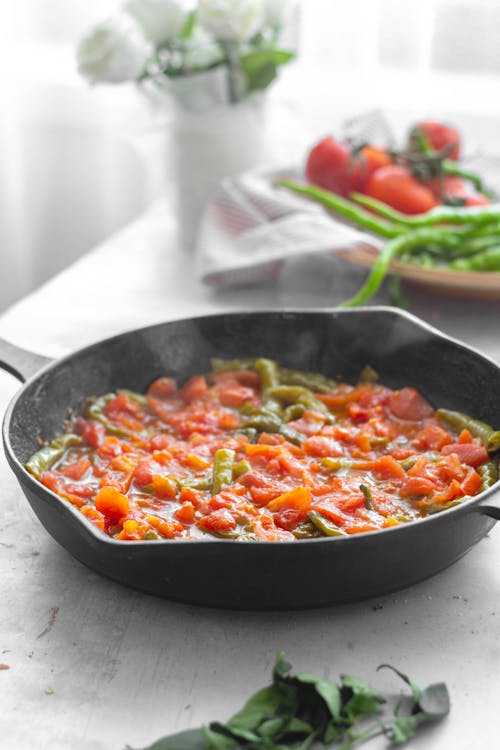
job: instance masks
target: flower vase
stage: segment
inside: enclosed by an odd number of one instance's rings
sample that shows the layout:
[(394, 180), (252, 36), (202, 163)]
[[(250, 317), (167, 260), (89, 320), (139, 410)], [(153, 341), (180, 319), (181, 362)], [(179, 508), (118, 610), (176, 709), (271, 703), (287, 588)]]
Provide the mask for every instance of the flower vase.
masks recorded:
[(179, 79), (169, 84), (167, 103), (167, 115), (164, 120), (165, 134), (165, 190), (177, 223), (179, 241), (182, 248), (188, 251), (195, 250), (203, 213), (208, 202), (224, 178), (231, 177), (263, 163), (267, 156), (266, 97), (262, 94), (254, 95), (233, 104), (227, 101), (227, 72), (221, 68), (210, 72)]

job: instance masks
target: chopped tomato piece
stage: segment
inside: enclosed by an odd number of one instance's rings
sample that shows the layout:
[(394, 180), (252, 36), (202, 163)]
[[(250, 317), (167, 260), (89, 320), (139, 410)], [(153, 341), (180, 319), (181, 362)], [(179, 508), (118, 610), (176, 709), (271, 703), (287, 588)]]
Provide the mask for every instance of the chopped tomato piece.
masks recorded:
[(300, 485), (294, 489), (279, 496), (270, 501), (267, 505), (268, 510), (273, 512), (291, 508), (301, 511), (306, 512), (309, 508), (311, 504), (311, 493), (309, 489)]
[(399, 419), (411, 421), (419, 421), (431, 416), (434, 412), (433, 408), (425, 398), (413, 387), (406, 387), (392, 393), (389, 405), (391, 413)]
[(436, 491), (437, 487), (436, 483), (432, 480), (428, 478), (420, 476), (409, 476), (404, 480), (399, 494), (403, 497), (406, 497), (418, 495), (428, 495), (432, 494)]
[(439, 451), (446, 445), (452, 442), (452, 438), (448, 432), (437, 424), (429, 423), (423, 429), (418, 432), (413, 441), (415, 447), (421, 450), (434, 450)]
[(247, 401), (251, 401), (255, 399), (255, 391), (251, 388), (236, 383), (235, 385), (229, 386), (220, 391), (220, 400), (224, 407), (237, 407)]
[(175, 379), (168, 377), (161, 377), (154, 381), (149, 387), (147, 391), (147, 395), (155, 398), (156, 399), (165, 399), (171, 396), (177, 392), (177, 385)]
[(61, 469), (61, 473), (65, 476), (72, 479), (77, 480), (81, 480), (90, 468), (91, 464), (89, 460), (84, 458), (66, 466)]
[(470, 442), (464, 443), (456, 442), (445, 445), (441, 451), (443, 455), (448, 455), (451, 453), (455, 453), (461, 462), (473, 467), (478, 466), (487, 461), (489, 457), (488, 453), (484, 447), (478, 442)]
[(106, 435), (106, 431), (103, 424), (95, 420), (86, 420), (80, 417), (75, 421), (75, 431), (82, 436), (83, 439), (93, 448), (99, 447), (103, 441)]
[(208, 388), (206, 378), (202, 375), (197, 375), (189, 379), (180, 391), (180, 395), (183, 400), (187, 402), (191, 402), (206, 395)]
[(225, 532), (234, 530), (237, 524), (231, 512), (226, 508), (219, 508), (202, 518), (197, 523), (198, 527), (213, 532)]

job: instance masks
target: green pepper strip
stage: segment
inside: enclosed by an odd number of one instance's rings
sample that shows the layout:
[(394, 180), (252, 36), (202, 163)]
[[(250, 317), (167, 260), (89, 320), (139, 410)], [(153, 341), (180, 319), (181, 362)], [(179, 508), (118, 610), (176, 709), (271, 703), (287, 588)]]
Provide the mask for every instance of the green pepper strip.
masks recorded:
[(327, 536), (347, 536), (346, 532), (342, 530), (326, 518), (320, 513), (314, 510), (312, 510), (307, 513), (307, 518), (319, 529)]
[(214, 495), (218, 494), (222, 488), (231, 484), (233, 475), (233, 469), (235, 456), (235, 452), (230, 449), (221, 448), (215, 452), (214, 459), (212, 483), (211, 491), (213, 496)]
[(279, 380), (281, 385), (300, 386), (316, 393), (327, 393), (333, 389), (337, 384), (335, 380), (319, 373), (311, 372), (305, 372), (298, 370), (279, 367), (278, 370)]
[(315, 186), (307, 185), (303, 185), (287, 180), (279, 180), (274, 184), (288, 189), (296, 193), (313, 199), (335, 213), (342, 216), (354, 224), (376, 234), (387, 238), (391, 238), (401, 234), (401, 227), (396, 224), (392, 224), (377, 217), (371, 213), (362, 209), (351, 202), (335, 194)]
[(282, 385), (268, 389), (268, 394), (273, 397), (276, 397), (284, 402), (301, 404), (307, 409), (323, 414), (329, 423), (333, 423), (336, 419), (325, 404), (314, 396), (310, 390), (301, 386), (284, 386)]
[(72, 433), (67, 433), (56, 438), (48, 444), (44, 446), (32, 456), (26, 464), (27, 470), (36, 477), (39, 478), (43, 472), (47, 470), (53, 465), (55, 461), (59, 459), (70, 446), (83, 444), (83, 440), (80, 436)]
[(500, 449), (500, 431), (496, 431), (489, 424), (473, 418), (462, 412), (444, 409), (437, 409), (436, 416), (457, 431), (467, 429), (473, 436), (477, 437), (488, 452), (493, 452)]
[(375, 211), (381, 216), (401, 226), (410, 228), (434, 226), (440, 224), (481, 225), (500, 221), (500, 209), (489, 207), (464, 207), (458, 208), (443, 206), (435, 208), (428, 212), (411, 216), (402, 213), (375, 199), (360, 193), (353, 193), (349, 196), (356, 203)]
[(88, 418), (93, 419), (102, 423), (110, 435), (114, 435), (120, 437), (125, 437), (130, 435), (130, 432), (124, 428), (117, 427), (107, 417), (104, 412), (106, 406), (109, 401), (114, 398), (114, 394), (106, 394), (97, 398), (88, 404), (85, 409), (85, 416)]
[(481, 478), (481, 491), (485, 490), (492, 486), (497, 482), (499, 477), (499, 473), (498, 462), (491, 460), (481, 465), (476, 469), (479, 474)]
[(377, 256), (367, 280), (361, 289), (351, 298), (343, 303), (341, 307), (352, 307), (366, 302), (371, 296), (377, 292), (388, 272), (391, 262), (396, 256), (413, 247), (435, 241), (439, 242), (444, 246), (454, 246), (459, 242), (459, 238), (454, 234), (448, 233), (441, 229), (424, 228), (408, 232), (389, 241)]
[(250, 464), (244, 459), (243, 459), (233, 465), (232, 479), (236, 479), (251, 470)]
[(117, 394), (122, 394), (128, 396), (131, 400), (135, 402), (139, 405), (144, 408), (148, 408), (148, 402), (147, 397), (143, 394), (127, 389), (117, 389)]

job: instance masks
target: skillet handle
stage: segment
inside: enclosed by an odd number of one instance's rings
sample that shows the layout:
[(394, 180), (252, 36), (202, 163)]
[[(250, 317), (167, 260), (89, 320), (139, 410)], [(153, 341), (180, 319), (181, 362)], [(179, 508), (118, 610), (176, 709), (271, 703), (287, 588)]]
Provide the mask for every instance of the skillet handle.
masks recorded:
[(482, 515), (485, 515), (497, 521), (500, 521), (500, 508), (493, 505), (478, 505), (475, 510)]
[(13, 375), (23, 383), (30, 377), (35, 374), (44, 366), (53, 360), (50, 358), (26, 350), (12, 344), (0, 338), (0, 369), (5, 370)]

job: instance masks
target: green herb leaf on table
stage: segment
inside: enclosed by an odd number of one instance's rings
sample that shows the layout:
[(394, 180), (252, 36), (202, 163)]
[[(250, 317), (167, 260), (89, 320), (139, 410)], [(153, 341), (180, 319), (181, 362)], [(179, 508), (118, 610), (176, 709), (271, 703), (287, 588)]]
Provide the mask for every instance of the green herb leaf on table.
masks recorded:
[[(411, 693), (407, 701), (407, 711), (402, 715), (403, 698), (397, 705), (393, 716), (379, 717), (386, 700), (365, 680), (346, 674), (340, 675), (340, 684), (310, 673), (293, 674), (284, 653), (279, 652), (272, 673), (272, 683), (253, 694), (239, 711), (225, 723), (214, 721), (207, 727), (185, 731), (160, 739), (144, 750), (286, 750), (308, 750), (335, 745), (340, 750), (348, 750), (383, 733), (391, 743), (402, 744), (411, 739), (420, 725), (443, 718), (450, 710), (448, 691), (444, 683), (438, 683), (422, 688), (406, 675), (390, 665), (384, 664), (378, 668), (389, 668), (410, 687)], [(369, 718), (377, 718), (376, 724), (366, 727)]]

